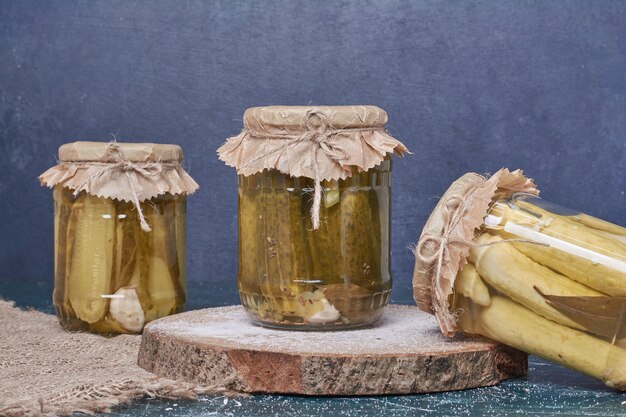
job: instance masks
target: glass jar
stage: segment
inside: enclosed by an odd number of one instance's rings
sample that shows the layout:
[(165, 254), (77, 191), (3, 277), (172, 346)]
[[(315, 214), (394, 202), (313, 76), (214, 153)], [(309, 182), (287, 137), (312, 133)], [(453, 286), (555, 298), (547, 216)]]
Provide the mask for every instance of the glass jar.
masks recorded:
[(603, 380), (609, 386), (621, 389), (626, 389), (626, 283), (626, 229), (584, 214), (559, 207), (533, 196), (514, 194), (509, 197), (493, 201), (469, 256), (469, 262), (457, 276), (453, 298), (453, 308), (459, 311), (458, 327), (468, 333), (480, 334)]
[(62, 326), (67, 330), (100, 333), (140, 333), (147, 322), (182, 311), (186, 300), (185, 273), (185, 247), (186, 195), (196, 190), (197, 185), (181, 167), (182, 153), (180, 147), (173, 145), (107, 143), (98, 142), (78, 142), (62, 146), (59, 151), (60, 163), (40, 176), (42, 183), (53, 188), (55, 252), (55, 283), (53, 299), (56, 312)]
[(239, 176), (238, 196), (239, 208), (239, 264), (238, 285), (242, 304), (254, 323), (269, 327), (305, 330), (329, 330), (354, 328), (372, 324), (380, 318), (388, 300), (391, 288), (390, 261), (390, 195), (391, 153), (403, 154), (409, 151), (384, 130), (388, 115), (380, 108), (373, 106), (272, 106), (247, 109), (244, 115), (244, 130), (238, 135), (230, 138), (218, 151), (221, 160), (237, 169)]
[(363, 326), (379, 320), (391, 290), (390, 257), (390, 185), (391, 161), (388, 157), (379, 165), (365, 172), (355, 172), (345, 180), (322, 182), (324, 192), (320, 209), (320, 227), (313, 229), (309, 214), (312, 206), (313, 180), (302, 177), (296, 178), (271, 170), (249, 176), (239, 176), (239, 268), (238, 284), (242, 303), (254, 322), (268, 326), (320, 328), (346, 328)]
[(145, 232), (141, 229), (136, 210), (132, 203), (98, 197), (82, 192), (75, 198), (71, 190), (57, 184), (53, 190), (55, 225), (55, 275), (54, 306), (62, 326), (69, 330), (102, 333), (140, 333), (146, 322), (182, 311), (185, 303), (185, 221), (186, 197), (182, 195), (163, 195), (141, 203), (141, 207), (148, 223), (151, 227), (151, 232)]

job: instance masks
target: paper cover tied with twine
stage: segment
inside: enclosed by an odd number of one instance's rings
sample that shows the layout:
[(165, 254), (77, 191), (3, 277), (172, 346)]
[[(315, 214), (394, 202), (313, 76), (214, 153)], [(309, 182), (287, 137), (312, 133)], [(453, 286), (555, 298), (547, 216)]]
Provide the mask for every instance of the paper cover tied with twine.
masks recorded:
[[(192, 194), (199, 186), (184, 169), (181, 164), (183, 155), (179, 145), (144, 143), (93, 142), (76, 142), (66, 144), (59, 148), (59, 163), (46, 171), (39, 178), (42, 184), (52, 188), (58, 185), (74, 190), (75, 196), (82, 191), (95, 196), (120, 200), (133, 203), (143, 219), (139, 203), (164, 194)], [(142, 228), (148, 232), (149, 226), (142, 221)]]
[(318, 211), (322, 189), (320, 181), (345, 179), (351, 175), (353, 166), (364, 172), (381, 163), (387, 154), (394, 153), (400, 155), (409, 152), (404, 145), (385, 131), (387, 116), (386, 112), (375, 106), (270, 106), (250, 108), (244, 114), (244, 129), (239, 135), (229, 138), (225, 144), (218, 149), (219, 158), (228, 165), (234, 167), (240, 175), (248, 176), (267, 170), (274, 169), (294, 177), (306, 177), (315, 180), (314, 204), (312, 209), (313, 225), (317, 228), (316, 207)]
[(458, 330), (455, 318), (450, 310), (449, 297), (453, 292), (454, 283), (458, 273), (467, 262), (470, 249), (474, 246), (475, 234), (482, 224), (492, 201), (518, 192), (538, 195), (538, 190), (532, 181), (524, 176), (522, 170), (510, 171), (504, 167), (489, 178), (475, 173), (465, 174), (450, 186), (433, 211), (424, 227), (414, 251), (416, 259), (413, 280), (413, 293), (416, 303), (420, 309), (435, 315), (442, 332), (450, 337)]

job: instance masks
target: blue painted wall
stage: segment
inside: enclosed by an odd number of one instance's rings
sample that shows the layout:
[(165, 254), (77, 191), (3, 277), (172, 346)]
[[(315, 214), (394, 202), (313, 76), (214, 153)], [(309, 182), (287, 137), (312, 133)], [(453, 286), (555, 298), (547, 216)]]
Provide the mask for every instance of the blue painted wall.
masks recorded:
[(188, 268), (190, 281), (224, 282), (225, 289), (234, 286), (237, 265), (236, 174), (216, 159), (215, 150), (228, 136), (238, 133), (245, 107), (270, 104), (376, 104), (389, 112), (389, 130), (415, 153), (395, 163), (393, 187), (393, 267), (396, 299), (407, 299), (413, 259), (408, 247), (416, 241), (426, 217), (450, 182), (466, 171), (491, 172), (503, 166), (524, 168), (542, 187), (545, 198), (626, 225), (626, 179), (626, 3), (609, 1), (343, 1), (327, 2), (275, 0), (259, 1), (63, 1), (49, 2), (0, 0), (0, 277), (22, 285), (52, 279), (52, 217), (51, 192), (39, 187), (36, 176), (55, 162), (57, 146), (73, 140), (108, 140), (170, 142), (181, 144), (186, 152), (186, 165), (202, 187), (189, 201)]

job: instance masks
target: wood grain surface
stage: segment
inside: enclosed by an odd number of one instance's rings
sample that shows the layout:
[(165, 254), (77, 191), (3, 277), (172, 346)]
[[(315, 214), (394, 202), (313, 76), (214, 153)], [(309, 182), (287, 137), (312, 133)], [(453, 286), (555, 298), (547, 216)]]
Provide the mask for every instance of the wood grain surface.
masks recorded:
[(139, 365), (157, 375), (207, 384), (219, 384), (236, 391), (252, 393), (274, 393), (316, 395), (369, 395), (438, 392), (493, 385), (505, 379), (525, 375), (527, 368), (527, 358), (524, 353), (478, 338), (459, 337), (448, 339), (441, 335), (434, 319), (414, 307), (390, 306), (377, 326), (359, 330), (322, 332), (302, 332), (273, 330), (251, 325), (242, 307), (233, 306), (191, 311), (152, 322), (145, 328), (138, 359)]

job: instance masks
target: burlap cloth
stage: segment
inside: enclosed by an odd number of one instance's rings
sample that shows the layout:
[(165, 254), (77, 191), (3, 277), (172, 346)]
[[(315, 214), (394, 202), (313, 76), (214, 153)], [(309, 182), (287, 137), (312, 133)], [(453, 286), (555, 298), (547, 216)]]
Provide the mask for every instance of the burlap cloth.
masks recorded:
[(54, 316), (35, 311), (24, 311), (14, 307), (13, 303), (0, 300), (0, 415), (9, 417), (18, 416), (45, 416), (66, 415), (76, 412), (92, 414), (98, 412), (109, 412), (112, 407), (123, 404), (140, 397), (156, 397), (172, 399), (185, 398), (194, 398), (199, 394), (207, 394), (223, 392), (221, 387), (201, 387), (193, 384), (157, 377), (136, 365), (141, 336), (125, 335), (108, 338), (86, 333), (70, 333), (63, 330)]

